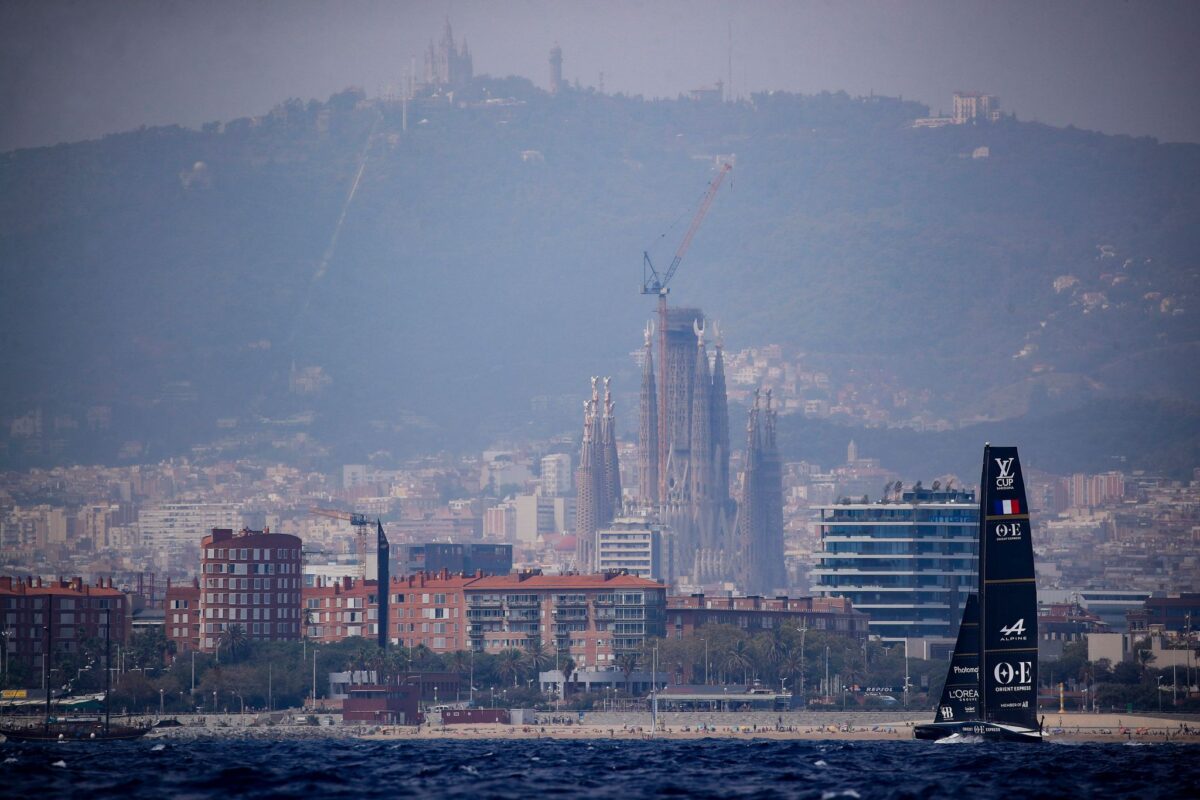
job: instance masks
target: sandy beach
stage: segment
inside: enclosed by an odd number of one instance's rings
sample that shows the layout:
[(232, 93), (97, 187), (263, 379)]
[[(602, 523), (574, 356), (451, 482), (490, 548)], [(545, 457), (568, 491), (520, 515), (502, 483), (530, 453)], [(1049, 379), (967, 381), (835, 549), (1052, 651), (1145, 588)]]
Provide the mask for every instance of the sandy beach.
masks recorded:
[[(836, 719), (831, 714), (828, 724), (789, 725), (729, 724), (725, 722), (680, 724), (676, 722), (661, 724), (655, 738), (678, 739), (696, 739), (713, 737), (818, 740), (912, 740), (912, 727), (929, 720), (915, 717), (898, 721), (864, 723), (851, 714)], [(1045, 725), (1052, 740), (1083, 742), (1200, 742), (1200, 720), (1123, 714), (1064, 714), (1045, 715)], [(651, 739), (649, 717), (644, 724), (496, 725), (472, 724), (466, 725), (406, 727), (402, 726), (364, 729), (357, 735), (371, 739), (420, 739), (424, 738), (469, 739), (557, 738), (562, 739)]]

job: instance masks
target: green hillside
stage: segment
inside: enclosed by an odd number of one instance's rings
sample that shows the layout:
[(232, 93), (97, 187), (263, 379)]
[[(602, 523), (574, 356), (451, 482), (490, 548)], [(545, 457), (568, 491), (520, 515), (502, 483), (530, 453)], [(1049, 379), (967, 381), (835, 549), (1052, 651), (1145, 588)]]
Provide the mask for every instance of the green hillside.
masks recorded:
[[(429, 447), (472, 447), (529, 422), (531, 397), (583, 391), (588, 374), (624, 372), (652, 304), (638, 294), (644, 247), (666, 264), (718, 155), (736, 154), (736, 167), (672, 286), (672, 302), (699, 305), (723, 322), (730, 348), (776, 341), (817, 354), (891, 358), (913, 388), (930, 389), (947, 416), (1019, 417), (1049, 399), (1060, 409), (1111, 397), (1195, 398), (1196, 388), (1200, 148), (1018, 122), (914, 130), (927, 108), (893, 98), (765, 94), (734, 106), (568, 92), (552, 98), (521, 79), (479, 79), (468, 93), (424, 99), (403, 110), (347, 91), (324, 103), (289, 101), (261, 117), (190, 129), (144, 129), (95, 141), (0, 154), (0, 365), (5, 375), (0, 412), (7, 423), (42, 408), (41, 443), (12, 434), (0, 447), (0, 461), (11, 466), (76, 458), (108, 460), (131, 438), (152, 458), (232, 436), (251, 448), (304, 432), (292, 455), (352, 459), (379, 448), (397, 455)], [(365, 152), (362, 176), (330, 253), (330, 242)]]

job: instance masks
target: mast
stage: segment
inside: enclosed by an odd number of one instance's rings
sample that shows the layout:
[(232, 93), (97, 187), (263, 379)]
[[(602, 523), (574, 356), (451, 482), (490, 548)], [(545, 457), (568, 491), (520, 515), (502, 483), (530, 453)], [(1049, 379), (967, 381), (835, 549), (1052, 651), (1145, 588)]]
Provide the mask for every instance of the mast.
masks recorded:
[(111, 689), (111, 671), (110, 667), (111, 657), (111, 641), (110, 637), (111, 617), (111, 608), (106, 608), (105, 641), (106, 654), (105, 659), (105, 720), (104, 729), (106, 736), (109, 732), (111, 703), (110, 701)]
[(988, 699), (985, 694), (984, 677), (987, 666), (984, 649), (986, 636), (982, 635), (987, 629), (988, 621), (984, 590), (986, 571), (986, 523), (989, 495), (987, 482), (988, 462), (991, 447), (989, 442), (985, 442), (980, 485), (978, 523), (977, 591), (979, 624), (980, 634), (977, 638), (977, 662), (979, 666), (977, 676), (979, 699), (979, 717), (985, 720), (990, 719)]
[(46, 692), (44, 726), (48, 732), (51, 713), (51, 697), (50, 666), (53, 654), (53, 591), (48, 596), (47, 621), (46, 627), (47, 637), (47, 643), (45, 657), (43, 661), (43, 681)]

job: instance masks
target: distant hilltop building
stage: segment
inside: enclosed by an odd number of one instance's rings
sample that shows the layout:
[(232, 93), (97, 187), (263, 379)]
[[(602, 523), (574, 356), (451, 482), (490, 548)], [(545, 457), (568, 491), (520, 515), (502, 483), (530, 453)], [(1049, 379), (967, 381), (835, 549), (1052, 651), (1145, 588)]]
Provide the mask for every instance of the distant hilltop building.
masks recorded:
[(428, 87), (436, 89), (459, 89), (464, 87), (473, 79), (473, 63), (466, 41), (462, 42), (461, 47), (457, 46), (454, 39), (451, 24), (447, 18), (442, 38), (436, 45), (431, 41), (425, 57), (425, 82)]
[(552, 94), (556, 94), (563, 88), (562, 69), (563, 59), (561, 47), (556, 43), (550, 52), (549, 65), (550, 63), (550, 77), (549, 90)]
[(914, 121), (914, 127), (941, 127), (947, 125), (960, 125), (999, 121), (1001, 117), (999, 98), (994, 95), (976, 92), (955, 92), (953, 98), (953, 115), (921, 118)]

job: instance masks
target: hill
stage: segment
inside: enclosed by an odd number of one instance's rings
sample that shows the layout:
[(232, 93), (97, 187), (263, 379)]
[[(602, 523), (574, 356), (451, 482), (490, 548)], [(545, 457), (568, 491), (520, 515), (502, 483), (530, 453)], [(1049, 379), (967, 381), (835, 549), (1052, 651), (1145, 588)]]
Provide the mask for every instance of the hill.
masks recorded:
[[(667, 261), (718, 155), (736, 154), (736, 168), (672, 287), (672, 302), (699, 305), (723, 322), (730, 348), (775, 341), (833, 358), (885, 358), (951, 418), (1015, 419), (1045, 406), (1067, 411), (1093, 401), (1132, 398), (1175, 401), (1196, 396), (1200, 148), (1016, 121), (916, 130), (909, 123), (928, 109), (895, 98), (770, 93), (736, 104), (660, 101), (575, 91), (549, 96), (522, 79), (479, 79), (467, 93), (422, 98), (407, 109), (347, 91), (322, 102), (287, 101), (263, 116), (202, 127), (143, 129), (94, 141), (0, 154), (0, 368), (7, 377), (0, 405), (9, 436), (0, 446), (3, 465), (159, 457), (201, 446), (319, 460), (480, 446), (499, 433), (528, 429), (531, 398), (584, 392), (588, 374), (624, 374), (651, 304), (637, 294), (643, 248)], [(634, 405), (631, 378), (620, 386), (626, 411)]]

